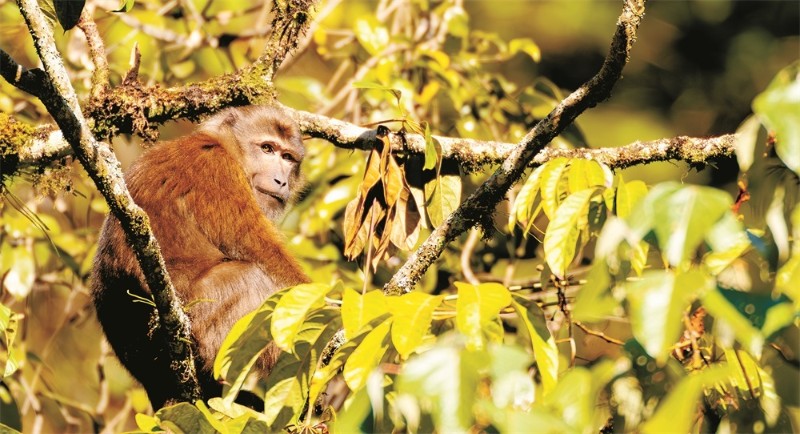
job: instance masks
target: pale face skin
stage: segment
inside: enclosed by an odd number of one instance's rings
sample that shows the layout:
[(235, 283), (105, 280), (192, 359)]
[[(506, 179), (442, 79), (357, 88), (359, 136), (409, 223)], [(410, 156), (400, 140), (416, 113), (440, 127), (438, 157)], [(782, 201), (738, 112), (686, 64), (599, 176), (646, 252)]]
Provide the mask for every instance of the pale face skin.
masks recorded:
[(274, 221), (281, 216), (291, 198), (293, 189), (298, 181), (299, 166), (303, 157), (302, 149), (298, 149), (294, 144), (275, 135), (268, 134), (257, 137), (252, 137), (252, 142), (243, 144), (247, 164), (245, 169), (249, 180), (253, 188), (254, 194), (259, 205), (267, 217)]

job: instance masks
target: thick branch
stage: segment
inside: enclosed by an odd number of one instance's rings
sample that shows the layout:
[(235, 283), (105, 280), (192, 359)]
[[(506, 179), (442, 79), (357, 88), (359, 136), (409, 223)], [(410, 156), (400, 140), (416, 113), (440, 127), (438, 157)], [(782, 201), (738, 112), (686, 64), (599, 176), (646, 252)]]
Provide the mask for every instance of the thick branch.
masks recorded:
[[(135, 205), (124, 183), (120, 165), (107, 146), (99, 144), (91, 133), (81, 112), (77, 97), (70, 81), (62, 59), (56, 48), (51, 27), (47, 23), (36, 0), (18, 0), (18, 5), (28, 26), (46, 73), (33, 93), (41, 100), (58, 124), (66, 139), (106, 200), (112, 212), (119, 220), (142, 268), (148, 285), (152, 293), (165, 335), (176, 338), (167, 343), (171, 360), (172, 368), (177, 375), (177, 385), (182, 399), (190, 402), (200, 397), (190, 345), (191, 337), (188, 319), (167, 274), (158, 244), (150, 228), (147, 216), (142, 209)], [(16, 65), (17, 72), (22, 68)]]
[(586, 109), (608, 98), (612, 87), (621, 76), (622, 70), (626, 63), (644, 12), (644, 0), (625, 0), (609, 52), (599, 72), (591, 79), (567, 97), (544, 119), (539, 122), (514, 149), (498, 170), (455, 210), (440, 226), (436, 228), (421, 246), (393, 276), (383, 290), (390, 295), (410, 292), (430, 265), (440, 256), (446, 245), (470, 227), (483, 222), (489, 227), (490, 222), (485, 222), (511, 185), (518, 180), (537, 153)]

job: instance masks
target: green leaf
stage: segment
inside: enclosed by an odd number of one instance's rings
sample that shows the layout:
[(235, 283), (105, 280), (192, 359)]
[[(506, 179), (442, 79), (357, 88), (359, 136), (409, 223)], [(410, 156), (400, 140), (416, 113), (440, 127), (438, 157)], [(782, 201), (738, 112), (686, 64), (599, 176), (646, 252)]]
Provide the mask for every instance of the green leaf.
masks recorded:
[(12, 295), (18, 299), (23, 299), (30, 293), (36, 276), (34, 255), (26, 246), (13, 247), (4, 241), (0, 246), (0, 256), (3, 258), (0, 261), (0, 276), (2, 280), (3, 287)]
[(282, 428), (295, 416), (302, 410), (308, 398), (309, 390), (308, 386), (318, 364), (318, 358), (333, 336), (341, 328), (340, 315), (338, 309), (328, 308), (315, 312), (302, 326), (295, 341), (295, 353), (281, 353), (275, 365), (271, 371), (264, 386), (267, 391), (264, 400), (266, 422), (274, 428)]
[(522, 52), (530, 56), (533, 61), (539, 62), (541, 58), (541, 53), (540, 49), (537, 44), (528, 38), (517, 38), (510, 41), (508, 46), (510, 54), (513, 55), (519, 52)]
[(345, 330), (345, 334), (348, 339), (356, 335), (361, 329), (365, 325), (374, 319), (388, 312), (386, 297), (381, 290), (370, 291), (362, 295), (350, 288), (345, 288), (342, 301), (342, 318)]
[(392, 342), (402, 358), (406, 359), (422, 342), (430, 327), (434, 310), (441, 304), (444, 296), (433, 296), (419, 292), (411, 292), (400, 296), (388, 302), (394, 319), (391, 332)]
[(612, 295), (610, 290), (611, 282), (609, 274), (603, 261), (596, 261), (593, 265), (586, 277), (586, 284), (582, 286), (573, 306), (572, 313), (573, 318), (577, 321), (594, 321), (605, 319), (613, 314), (617, 310), (619, 303)]
[(585, 221), (589, 211), (589, 203), (593, 196), (601, 191), (597, 188), (593, 188), (579, 191), (567, 197), (558, 208), (548, 226), (543, 244), (545, 258), (548, 264), (556, 275), (562, 278), (566, 275), (567, 269), (574, 259), (576, 247), (580, 233), (583, 228), (579, 225), (579, 221)]
[(712, 188), (678, 184), (674, 182), (667, 182), (655, 186), (638, 204), (627, 220), (630, 222), (631, 227), (640, 239), (652, 230), (655, 234), (665, 259), (673, 266), (681, 264), (697, 248), (709, 230), (726, 212), (730, 212), (732, 200), (726, 192)]
[(135, 0), (122, 0), (117, 10), (113, 10), (112, 12), (120, 12), (125, 13), (130, 11), (133, 7), (135, 3)]
[(332, 288), (328, 285), (315, 283), (298, 285), (288, 290), (278, 302), (273, 313), (271, 324), (271, 334), (278, 347), (287, 352), (291, 352), (296, 335), (309, 312), (324, 306), (324, 298)]
[(613, 176), (608, 168), (593, 160), (588, 160), (576, 158), (571, 159), (567, 176), (568, 186), (568, 192), (573, 193), (586, 189), (596, 187), (610, 187), (613, 180)]
[(491, 344), (488, 349), (490, 357), (491, 396), (494, 404), (501, 409), (522, 408), (527, 408), (535, 401), (535, 385), (531, 376), (527, 371), (531, 363), (531, 356), (519, 346), (513, 345)]
[(647, 187), (644, 182), (637, 180), (625, 183), (620, 175), (620, 181), (616, 190), (615, 205), (615, 214), (621, 218), (625, 219), (630, 215), (632, 210), (635, 206), (647, 193)]
[(722, 323), (722, 326), (727, 327), (732, 330), (736, 340), (740, 342), (750, 353), (759, 357), (763, 348), (764, 338), (759, 329), (754, 326), (750, 320), (741, 314), (739, 310), (724, 296), (720, 289), (709, 291), (704, 295), (702, 301), (703, 305), (716, 320)]
[(430, 411), (439, 432), (465, 432), (474, 424), (472, 408), (475, 402), (477, 388), (482, 372), (488, 367), (489, 357), (485, 351), (465, 351), (456, 345), (438, 346), (409, 360), (404, 367), (402, 374), (398, 377), (396, 386), (398, 393), (415, 396), (423, 408)]
[[(335, 351), (327, 365), (322, 367), (314, 372), (309, 388), (309, 402), (315, 402), (322, 391), (326, 384), (338, 374), (346, 362), (350, 360), (352, 353), (361, 346), (362, 343), (376, 327), (387, 322), (391, 318), (390, 314), (386, 313), (373, 319), (364, 325), (356, 335), (346, 341)], [(363, 367), (363, 365), (359, 366), (359, 362), (354, 362), (353, 370)], [(388, 329), (381, 334), (385, 338), (388, 333)], [(368, 348), (375, 348), (374, 344), (368, 344)], [(348, 375), (360, 375), (356, 372), (352, 372)], [(365, 373), (368, 376), (371, 370)], [(373, 339), (379, 339), (376, 335)], [(366, 347), (364, 351), (369, 351)], [(361, 381), (359, 378), (355, 381)], [(377, 359), (379, 364), (380, 358)]]
[(222, 343), (215, 360), (213, 370), (215, 378), (225, 378), (230, 386), (226, 385), (224, 394), (226, 402), (232, 403), (242, 386), (246, 378), (259, 356), (265, 349), (272, 339), (268, 332), (273, 311), (278, 300), (286, 291), (282, 291), (272, 295), (256, 310), (245, 316), (236, 322)]
[(539, 191), (540, 187), (541, 174), (543, 170), (544, 166), (538, 166), (531, 174), (525, 182), (516, 196), (512, 211), (509, 217), (509, 232), (512, 232), (517, 221), (524, 223), (535, 219), (536, 215), (531, 213), (534, 201)]
[(562, 177), (566, 172), (569, 160), (563, 157), (559, 157), (546, 163), (541, 176), (541, 194), (544, 211), (548, 218), (553, 219), (560, 202), (562, 193), (564, 193), (564, 187), (562, 184)]
[(679, 382), (675, 388), (670, 391), (666, 398), (659, 404), (653, 417), (644, 423), (641, 428), (644, 434), (670, 432), (679, 433), (690, 432), (692, 425), (696, 419), (696, 410), (702, 390), (712, 387), (717, 383), (725, 381), (731, 372), (726, 364), (718, 364), (701, 371), (691, 374)]
[[(777, 293), (785, 294), (793, 300), (795, 309), (800, 310), (800, 285), (797, 284), (800, 282), (800, 254), (796, 253), (778, 270), (775, 281), (775, 288)], [(800, 243), (798, 239), (795, 244)]]
[(163, 428), (175, 433), (200, 434), (215, 434), (218, 432), (204, 416), (198, 408), (191, 404), (183, 402), (176, 405), (163, 408), (156, 413), (155, 417), (160, 421), (159, 425)]
[(375, 369), (378, 365), (386, 352), (388, 348), (387, 336), (390, 330), (391, 321), (385, 321), (366, 334), (361, 342), (352, 352), (350, 356), (344, 364), (343, 377), (350, 390), (356, 391), (365, 386), (368, 377)]
[(458, 297), (456, 307), (456, 325), (459, 331), (467, 337), (467, 348), (471, 350), (483, 349), (484, 343), (482, 331), (485, 326), (498, 316), (500, 311), (511, 303), (511, 296), (509, 290), (499, 283), (484, 283), (477, 286), (461, 282), (454, 282), (458, 292)]
[(754, 116), (748, 116), (740, 125), (736, 132), (736, 138), (734, 142), (734, 150), (740, 167), (740, 171), (745, 172), (750, 168), (754, 160), (754, 154), (760, 128), (760, 123), (758, 117)]
[[(555, 340), (547, 326), (544, 313), (540, 307), (535, 303), (515, 295), (512, 304), (524, 325), (529, 337), (539, 371), (542, 378), (543, 388), (545, 395), (554, 390), (558, 380), (558, 352)], [(527, 303), (527, 307), (520, 303)]]
[(146, 432), (153, 432), (162, 431), (159, 426), (159, 422), (155, 417), (140, 413), (136, 413), (134, 418), (137, 426), (141, 431)]
[(67, 31), (76, 26), (80, 18), (80, 16), (85, 5), (85, 0), (53, 0), (54, 8), (59, 22), (64, 30)]
[(433, 180), (425, 184), (426, 208), (427, 214), (433, 227), (439, 226), (459, 205), (461, 201), (461, 197), (462, 181), (460, 176), (456, 175), (442, 175), (437, 177)]
[(729, 349), (724, 350), (726, 360), (730, 366), (731, 372), (731, 382), (745, 397), (752, 398), (757, 398), (761, 393), (763, 387), (757, 364), (747, 352), (741, 350)]
[(800, 176), (800, 77), (800, 62), (796, 62), (779, 72), (765, 91), (756, 97), (753, 102), (753, 111), (757, 114), (768, 129), (775, 132), (776, 138), (775, 150), (777, 154), (787, 167)]
[(425, 152), (423, 170), (431, 170), (437, 167), (441, 154), (441, 146), (432, 136), (429, 124), (426, 121), (424, 134), (426, 147), (425, 148)]
[(720, 221), (711, 228), (705, 238), (712, 251), (704, 256), (703, 262), (709, 270), (712, 275), (716, 275), (720, 273), (744, 253), (751, 245), (750, 240), (742, 224), (733, 213), (725, 213)]
[(355, 36), (368, 53), (373, 56), (378, 55), (388, 45), (390, 38), (388, 30), (373, 16), (369, 15), (361, 15), (356, 20), (354, 26)]
[(706, 274), (696, 269), (677, 274), (670, 270), (645, 272), (640, 280), (625, 284), (633, 334), (651, 356), (663, 363), (668, 356), (671, 348), (678, 340), (683, 330), (683, 315), (686, 308), (696, 296), (707, 290), (714, 283)]
[(19, 320), (23, 317), (15, 313), (5, 306), (0, 303), (0, 331), (2, 331), (0, 342), (4, 350), (0, 351), (0, 380), (15, 373), (19, 367), (20, 359), (19, 361), (18, 347), (13, 344), (15, 340), (19, 325)]
[(465, 10), (459, 6), (454, 6), (447, 9), (443, 16), (448, 33), (456, 37), (467, 37), (469, 34), (469, 18)]

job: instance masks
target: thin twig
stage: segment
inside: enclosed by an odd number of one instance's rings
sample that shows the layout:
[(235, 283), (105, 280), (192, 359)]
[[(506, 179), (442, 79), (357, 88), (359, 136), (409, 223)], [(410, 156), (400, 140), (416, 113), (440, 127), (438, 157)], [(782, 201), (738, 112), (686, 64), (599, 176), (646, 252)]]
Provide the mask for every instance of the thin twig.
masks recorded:
[(626, 343), (618, 339), (610, 337), (606, 335), (602, 332), (596, 331), (589, 328), (580, 322), (576, 321), (572, 323), (579, 328), (585, 333), (599, 338), (609, 343), (622, 346)]

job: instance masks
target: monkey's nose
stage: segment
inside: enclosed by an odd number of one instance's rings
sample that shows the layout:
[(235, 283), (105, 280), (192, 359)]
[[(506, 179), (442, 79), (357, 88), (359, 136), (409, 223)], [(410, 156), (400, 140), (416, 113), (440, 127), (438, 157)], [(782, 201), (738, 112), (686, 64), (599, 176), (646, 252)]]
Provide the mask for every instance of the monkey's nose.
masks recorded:
[(281, 187), (285, 187), (287, 185), (287, 181), (282, 181), (279, 179), (274, 179), (275, 182)]

